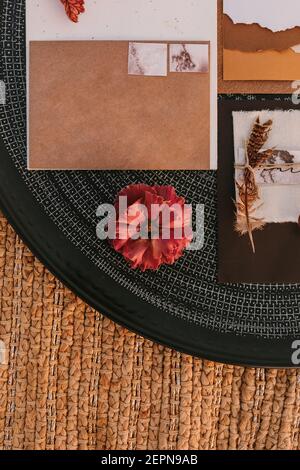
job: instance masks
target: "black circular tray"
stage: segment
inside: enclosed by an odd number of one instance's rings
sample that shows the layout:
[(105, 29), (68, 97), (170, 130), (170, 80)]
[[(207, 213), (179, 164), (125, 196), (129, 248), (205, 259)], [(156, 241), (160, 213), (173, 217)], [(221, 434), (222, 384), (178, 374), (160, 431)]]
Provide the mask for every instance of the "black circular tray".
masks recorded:
[[(105, 171), (43, 172), (26, 170), (26, 84), (25, 43), (25, 0), (3, 0), (1, 20), (1, 78), (5, 81), (7, 92), (7, 104), (0, 107), (1, 164), (0, 169), (0, 196), (1, 208), (13, 226), (30, 248), (53, 273), (88, 303), (117, 322), (149, 338), (187, 353), (222, 362), (260, 366), (292, 367), (292, 342), (300, 337), (300, 286), (242, 285), (221, 285), (217, 283), (216, 172)], [(96, 210), (99, 204), (113, 202), (118, 191), (126, 185), (137, 182), (152, 184), (170, 184), (192, 204), (201, 203), (205, 205), (205, 247), (199, 252), (189, 252), (173, 266), (163, 267), (157, 272), (143, 273), (131, 270), (120, 255), (114, 252), (107, 242), (99, 241), (96, 236)]]

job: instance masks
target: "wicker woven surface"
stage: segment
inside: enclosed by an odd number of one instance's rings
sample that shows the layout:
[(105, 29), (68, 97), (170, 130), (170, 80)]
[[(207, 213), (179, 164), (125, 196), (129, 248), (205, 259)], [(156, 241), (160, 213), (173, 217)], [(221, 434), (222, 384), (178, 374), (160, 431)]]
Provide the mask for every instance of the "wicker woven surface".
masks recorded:
[(300, 419), (300, 371), (292, 370), (285, 371), (241, 368), (216, 364), (190, 357), (152, 343), (116, 325), (86, 305), (52, 276), (30, 252), (0, 214), (0, 357), (4, 364), (0, 365), (0, 449), (231, 449), (300, 449), (299, 423)]

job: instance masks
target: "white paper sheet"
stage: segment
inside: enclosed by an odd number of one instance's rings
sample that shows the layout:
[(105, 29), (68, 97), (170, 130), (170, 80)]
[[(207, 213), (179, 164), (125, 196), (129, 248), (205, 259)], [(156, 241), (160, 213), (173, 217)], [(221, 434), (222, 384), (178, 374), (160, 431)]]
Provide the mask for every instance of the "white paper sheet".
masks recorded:
[(257, 23), (264, 27), (266, 27), (275, 32), (292, 28), (296, 26), (300, 26), (300, 0), (223, 0), (223, 12), (230, 16), (234, 23), (241, 23), (248, 24)]
[[(296, 110), (286, 111), (279, 111), (265, 111), (233, 112), (234, 146), (236, 164), (241, 164), (241, 149), (245, 147), (245, 143), (248, 139), (255, 120), (259, 117), (262, 123), (270, 119), (273, 120), (272, 130), (265, 148), (274, 148), (288, 150), (293, 149), (294, 152), (300, 152), (300, 111)], [(262, 184), (260, 187), (260, 200), (258, 204), (260, 207), (255, 214), (258, 218), (262, 218), (265, 222), (270, 223), (298, 222), (300, 214), (300, 184)]]

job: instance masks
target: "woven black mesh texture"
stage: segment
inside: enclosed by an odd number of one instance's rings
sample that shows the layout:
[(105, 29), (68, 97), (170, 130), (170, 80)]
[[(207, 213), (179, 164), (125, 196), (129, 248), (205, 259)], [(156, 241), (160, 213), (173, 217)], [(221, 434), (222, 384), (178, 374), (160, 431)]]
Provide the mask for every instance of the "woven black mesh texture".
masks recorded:
[[(300, 334), (300, 313), (299, 309), (300, 293), (299, 286), (242, 285), (222, 286), (217, 284), (216, 179), (216, 172), (145, 172), (141, 171), (67, 172), (30, 172), (26, 170), (26, 77), (25, 54), (25, 0), (4, 0), (1, 30), (2, 76), (7, 88), (7, 105), (0, 107), (0, 132), (15, 166), (40, 205), (69, 241), (75, 245), (100, 269), (116, 280), (133, 294), (162, 309), (168, 314), (176, 315), (194, 323), (218, 331), (272, 338), (279, 338)], [(179, 194), (184, 195), (189, 203), (201, 203), (205, 205), (205, 246), (200, 252), (188, 252), (174, 267), (164, 267), (156, 273), (141, 273), (130, 270), (122, 258), (111, 250), (107, 243), (97, 240), (95, 232), (97, 222), (96, 209), (100, 203), (114, 202), (116, 192), (129, 183), (142, 182), (153, 184), (170, 184), (175, 186)]]

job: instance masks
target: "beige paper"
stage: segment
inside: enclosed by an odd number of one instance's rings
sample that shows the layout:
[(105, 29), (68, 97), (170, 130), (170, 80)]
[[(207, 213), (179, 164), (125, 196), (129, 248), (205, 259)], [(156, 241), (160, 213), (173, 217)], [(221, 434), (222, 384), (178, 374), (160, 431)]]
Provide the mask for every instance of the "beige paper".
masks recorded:
[[(265, 110), (261, 111), (233, 112), (234, 145), (235, 159), (235, 164), (239, 165), (244, 162), (241, 156), (241, 149), (245, 148), (245, 143), (249, 137), (254, 122), (259, 116), (260, 122), (267, 122), (270, 118), (273, 122), (272, 128), (266, 146), (275, 150), (283, 150), (287, 151), (294, 156), (293, 160), (296, 165), (298, 163), (300, 148), (300, 135), (299, 131), (300, 123), (300, 111), (296, 110), (284, 111), (280, 110), (272, 111)], [(258, 219), (262, 219), (267, 223), (275, 223), (298, 222), (300, 214), (300, 184), (296, 181), (298, 177), (297, 174), (293, 176), (290, 171), (285, 175), (289, 175), (292, 180), (288, 182), (281, 179), (274, 184), (266, 184), (267, 181), (257, 180), (260, 192), (260, 198), (257, 202), (257, 208), (254, 214)], [(242, 182), (239, 170), (237, 170), (235, 176), (236, 181)]]

